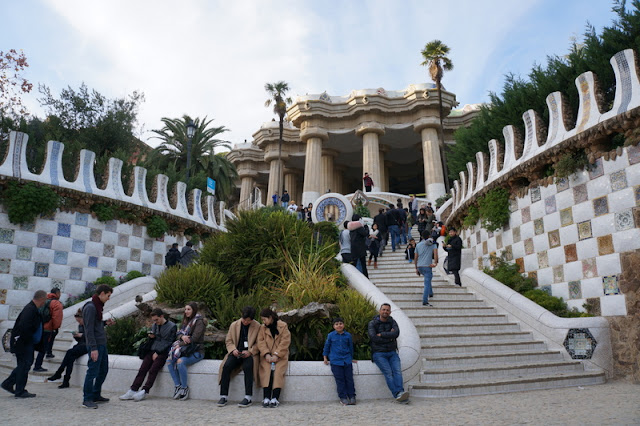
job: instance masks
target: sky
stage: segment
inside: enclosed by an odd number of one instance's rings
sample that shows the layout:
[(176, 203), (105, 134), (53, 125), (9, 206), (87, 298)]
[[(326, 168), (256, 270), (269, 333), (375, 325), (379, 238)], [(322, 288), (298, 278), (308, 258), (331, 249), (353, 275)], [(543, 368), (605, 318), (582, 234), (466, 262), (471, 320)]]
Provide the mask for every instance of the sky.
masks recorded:
[(154, 147), (159, 144), (150, 130), (162, 128), (161, 117), (177, 118), (184, 115), (213, 118), (213, 125), (230, 129), (221, 137), (235, 144), (250, 140), (262, 123), (275, 118), (271, 108), (265, 108), (265, 82), (288, 81), (292, 96), (323, 93), (341, 97), (356, 89), (381, 88), (400, 91), (410, 84), (430, 82), (426, 67), (421, 66), (421, 51), (426, 43), (438, 38), (450, 47), (454, 69), (444, 75), (443, 85), (455, 94), (460, 105), (488, 102), (488, 91), (500, 92), (507, 73), (526, 76), (534, 63), (545, 63), (548, 55), (566, 55), (573, 37), (582, 38), (588, 21), (598, 32), (615, 18), (610, 0), (473, 0), (444, 1), (420, 0), (299, 0), (295, 1), (243, 0), (184, 0), (179, 2), (162, 0), (0, 0), (0, 50), (23, 49), (30, 66), (25, 74), (35, 89), (22, 98), (32, 114), (43, 118), (47, 113), (39, 106), (37, 84), (47, 85), (56, 96), (67, 85), (77, 89), (82, 83), (110, 98), (123, 97), (135, 90), (145, 93), (145, 102), (140, 106), (137, 136)]

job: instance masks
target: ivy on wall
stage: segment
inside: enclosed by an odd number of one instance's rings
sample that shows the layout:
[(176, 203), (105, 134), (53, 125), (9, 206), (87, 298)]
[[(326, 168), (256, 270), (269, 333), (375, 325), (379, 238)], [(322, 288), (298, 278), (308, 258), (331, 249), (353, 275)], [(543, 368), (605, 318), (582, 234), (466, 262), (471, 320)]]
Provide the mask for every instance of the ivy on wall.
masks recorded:
[(50, 215), (60, 206), (61, 198), (57, 193), (47, 186), (41, 186), (32, 182), (21, 184), (11, 180), (2, 194), (2, 199), (6, 207), (8, 213), (9, 221), (14, 224), (33, 223), (39, 215)]

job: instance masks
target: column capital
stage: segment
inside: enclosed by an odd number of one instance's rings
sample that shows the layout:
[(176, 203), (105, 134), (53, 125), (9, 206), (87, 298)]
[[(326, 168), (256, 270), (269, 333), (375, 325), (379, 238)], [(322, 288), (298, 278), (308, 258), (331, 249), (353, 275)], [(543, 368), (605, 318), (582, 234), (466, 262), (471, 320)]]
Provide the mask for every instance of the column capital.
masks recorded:
[(335, 158), (336, 157), (339, 155), (339, 152), (335, 150), (331, 149), (323, 148), (322, 151), (322, 156), (330, 156)]
[(440, 127), (439, 118), (437, 117), (424, 117), (415, 121), (413, 125), (415, 132), (420, 132), (426, 128), (436, 128), (436, 129)]
[(289, 174), (298, 176), (302, 176), (304, 172), (303, 171), (303, 170), (285, 167), (283, 168), (283, 172), (285, 175)]
[(357, 126), (355, 131), (357, 136), (362, 136), (368, 133), (374, 133), (380, 135), (384, 135), (385, 129), (383, 125), (379, 123), (375, 122), (364, 122)]
[(379, 151), (384, 154), (385, 154), (391, 151), (391, 147), (387, 145), (384, 145), (380, 144), (379, 147)]
[(324, 141), (328, 141), (328, 132), (324, 129), (319, 127), (311, 126), (303, 126), (300, 132), (300, 138), (303, 142), (307, 142), (308, 139), (313, 138), (318, 138)]

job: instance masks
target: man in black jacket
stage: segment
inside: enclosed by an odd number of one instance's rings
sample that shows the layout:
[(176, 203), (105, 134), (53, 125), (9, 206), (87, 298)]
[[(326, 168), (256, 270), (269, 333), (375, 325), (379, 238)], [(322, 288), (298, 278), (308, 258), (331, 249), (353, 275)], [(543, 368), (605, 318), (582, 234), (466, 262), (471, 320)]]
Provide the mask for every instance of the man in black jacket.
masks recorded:
[(393, 204), (389, 204), (389, 209), (385, 215), (387, 228), (391, 239), (392, 251), (395, 252), (396, 248), (396, 244), (399, 244), (399, 222), (400, 218)]
[(382, 207), (379, 211), (379, 214), (374, 217), (373, 221), (378, 227), (380, 243), (378, 256), (382, 256), (383, 251), (386, 246), (388, 239), (388, 231), (386, 221), (385, 211)]
[(448, 252), (447, 261), (447, 268), (454, 276), (456, 285), (461, 286), (461, 281), (460, 277), (459, 272), (461, 268), (461, 251), (463, 244), (461, 238), (457, 235), (457, 231), (453, 226), (449, 230), (449, 234), (450, 238), (448, 243), (443, 249)]
[(168, 267), (174, 266), (179, 264), (181, 256), (181, 254), (179, 250), (178, 249), (178, 245), (177, 243), (173, 243), (171, 247), (165, 256), (165, 265)]
[(32, 301), (27, 304), (18, 317), (12, 330), (10, 345), (11, 352), (15, 354), (17, 361), (17, 366), (10, 375), (0, 386), (7, 391), (14, 394), (16, 398), (29, 398), (37, 396), (28, 392), (25, 388), (29, 371), (34, 359), (34, 349), (36, 345), (41, 344), (43, 328), (43, 320), (39, 309), (46, 303), (47, 293), (43, 290), (39, 290), (35, 292)]
[(368, 333), (370, 338), (372, 353), (372, 361), (379, 367), (385, 378), (387, 385), (396, 401), (399, 402), (407, 403), (409, 399), (409, 392), (404, 391), (400, 357), (397, 352), (397, 339), (399, 335), (399, 328), (397, 323), (391, 316), (391, 308), (388, 303), (382, 304), (378, 315), (371, 320), (368, 325)]
[(360, 222), (361, 216), (357, 214), (354, 214), (351, 221), (347, 226), (350, 232), (350, 243), (351, 265), (356, 266), (360, 264), (362, 274), (368, 278), (368, 273), (366, 263), (366, 253), (367, 249), (366, 245), (366, 241), (369, 235), (368, 227)]

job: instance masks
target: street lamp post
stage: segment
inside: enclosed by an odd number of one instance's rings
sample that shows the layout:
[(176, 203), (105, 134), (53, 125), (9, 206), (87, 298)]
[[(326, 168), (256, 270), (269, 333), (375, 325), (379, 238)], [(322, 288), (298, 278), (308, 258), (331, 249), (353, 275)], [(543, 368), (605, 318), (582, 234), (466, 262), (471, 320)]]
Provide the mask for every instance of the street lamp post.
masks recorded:
[(191, 163), (191, 154), (192, 140), (195, 133), (196, 127), (192, 119), (187, 126), (187, 135), (188, 139), (187, 144), (187, 159), (186, 182), (188, 188), (189, 182)]

